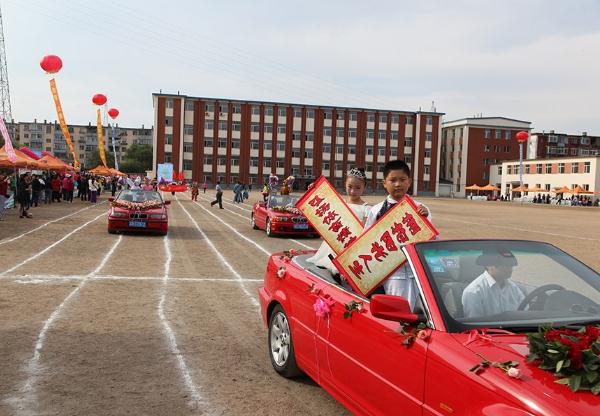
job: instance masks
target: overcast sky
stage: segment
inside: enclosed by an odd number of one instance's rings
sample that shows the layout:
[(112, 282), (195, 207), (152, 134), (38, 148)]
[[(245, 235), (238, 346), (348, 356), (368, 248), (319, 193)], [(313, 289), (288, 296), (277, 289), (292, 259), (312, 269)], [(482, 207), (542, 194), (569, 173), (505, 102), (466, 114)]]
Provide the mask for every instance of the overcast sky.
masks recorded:
[(600, 135), (600, 1), (586, 0), (456, 1), (249, 1), (129, 1), (1, 0), (13, 116), (18, 121), (57, 119), (46, 76), (38, 65), (41, 57), (50, 53), (61, 56), (64, 66), (56, 78), (67, 122), (80, 125), (95, 120), (91, 95), (100, 92), (108, 96), (110, 105), (120, 109), (119, 125), (134, 127), (153, 124), (152, 92), (160, 92), (201, 96), (405, 110), (431, 110), (431, 102), (449, 120), (481, 114), (531, 121), (534, 129)]

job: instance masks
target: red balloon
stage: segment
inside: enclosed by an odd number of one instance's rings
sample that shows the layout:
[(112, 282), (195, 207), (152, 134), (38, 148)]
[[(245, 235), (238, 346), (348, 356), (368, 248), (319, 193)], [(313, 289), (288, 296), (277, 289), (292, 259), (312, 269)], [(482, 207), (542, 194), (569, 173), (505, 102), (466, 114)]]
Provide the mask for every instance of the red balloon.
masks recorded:
[(46, 72), (50, 74), (56, 73), (60, 71), (62, 67), (62, 62), (61, 58), (55, 55), (46, 55), (41, 59), (40, 64), (41, 68)]
[(119, 114), (119, 113), (118, 109), (114, 108), (110, 108), (108, 111), (108, 115), (113, 119), (115, 119)]
[(100, 106), (105, 104), (107, 102), (107, 98), (105, 95), (101, 94), (97, 94), (92, 97), (92, 102), (95, 104)]
[(526, 142), (529, 136), (528, 132), (524, 131), (519, 131), (516, 135), (517, 140), (521, 143)]

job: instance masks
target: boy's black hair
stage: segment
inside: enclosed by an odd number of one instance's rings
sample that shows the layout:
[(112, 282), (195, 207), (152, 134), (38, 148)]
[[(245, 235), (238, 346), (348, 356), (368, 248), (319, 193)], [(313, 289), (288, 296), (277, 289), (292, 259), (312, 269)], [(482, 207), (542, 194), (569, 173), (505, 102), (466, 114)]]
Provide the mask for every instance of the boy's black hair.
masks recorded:
[(400, 170), (404, 171), (407, 175), (409, 177), (411, 176), (411, 172), (410, 168), (407, 163), (402, 160), (390, 160), (384, 165), (383, 170), (383, 175), (384, 179), (386, 179), (389, 173), (394, 170)]

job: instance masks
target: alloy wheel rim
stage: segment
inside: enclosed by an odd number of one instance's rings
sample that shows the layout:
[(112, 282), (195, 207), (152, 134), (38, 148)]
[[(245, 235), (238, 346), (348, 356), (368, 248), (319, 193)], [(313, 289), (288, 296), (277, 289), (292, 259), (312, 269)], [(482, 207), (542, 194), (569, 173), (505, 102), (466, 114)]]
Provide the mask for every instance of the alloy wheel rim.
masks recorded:
[(281, 367), (285, 365), (289, 356), (290, 346), (290, 331), (287, 319), (283, 313), (278, 313), (276, 317), (273, 320), (271, 331), (270, 343), (271, 347), (271, 354), (276, 364)]

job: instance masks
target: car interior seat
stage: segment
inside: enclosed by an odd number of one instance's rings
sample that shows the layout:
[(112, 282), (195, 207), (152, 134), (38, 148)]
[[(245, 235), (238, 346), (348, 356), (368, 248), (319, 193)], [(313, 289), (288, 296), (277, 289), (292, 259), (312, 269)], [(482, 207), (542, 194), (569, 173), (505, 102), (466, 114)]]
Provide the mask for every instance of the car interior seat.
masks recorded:
[(482, 266), (476, 264), (477, 255), (465, 256), (459, 258), (459, 272), (454, 281), (443, 283), (440, 288), (440, 293), (448, 311), (453, 318), (459, 318), (464, 317), (464, 314), (462, 302), (462, 293), (467, 286), (480, 275), (484, 272), (485, 268)]

